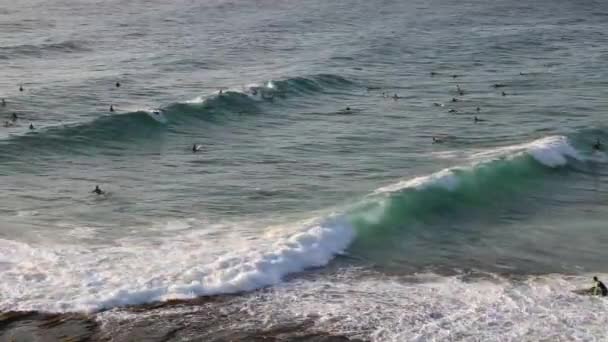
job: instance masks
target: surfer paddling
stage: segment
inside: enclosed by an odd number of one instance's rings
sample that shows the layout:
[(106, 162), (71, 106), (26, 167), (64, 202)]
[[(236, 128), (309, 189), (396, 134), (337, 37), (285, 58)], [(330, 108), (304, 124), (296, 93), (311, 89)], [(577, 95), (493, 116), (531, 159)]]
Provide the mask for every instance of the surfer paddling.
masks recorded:
[(195, 153), (202, 150), (202, 145), (198, 144), (193, 144), (192, 148), (192, 152)]
[(95, 189), (91, 192), (96, 194), (98, 195), (102, 195), (106, 193), (100, 189), (99, 185), (96, 185)]

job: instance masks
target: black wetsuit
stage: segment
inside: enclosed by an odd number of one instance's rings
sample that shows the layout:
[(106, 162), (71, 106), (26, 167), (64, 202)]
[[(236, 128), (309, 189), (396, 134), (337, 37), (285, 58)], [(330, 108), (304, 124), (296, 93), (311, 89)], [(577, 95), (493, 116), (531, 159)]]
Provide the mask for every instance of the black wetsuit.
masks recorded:
[(608, 294), (608, 289), (600, 280), (596, 281), (595, 287), (600, 289), (601, 292), (601, 296), (607, 296)]
[(600, 141), (598, 140), (594, 145), (593, 143), (593, 148), (594, 150), (598, 150), (598, 151), (602, 149), (602, 145)]

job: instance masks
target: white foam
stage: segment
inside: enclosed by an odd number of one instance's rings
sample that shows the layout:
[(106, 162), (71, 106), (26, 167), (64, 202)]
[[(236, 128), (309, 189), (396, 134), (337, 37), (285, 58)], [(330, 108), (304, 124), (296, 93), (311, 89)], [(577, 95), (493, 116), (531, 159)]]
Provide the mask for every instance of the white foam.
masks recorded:
[(193, 220), (195, 219), (192, 219), (188, 220), (172, 220), (167, 222), (165, 226), (165, 230), (171, 231), (184, 230), (192, 228), (192, 224), (197, 221)]
[(458, 178), (455, 172), (472, 170), (478, 165), (491, 162), (498, 159), (505, 158), (511, 159), (525, 154), (529, 155), (543, 165), (554, 168), (566, 165), (569, 158), (580, 160), (584, 159), (569, 143), (567, 138), (563, 136), (550, 136), (527, 143), (496, 148), (475, 153), (468, 158), (473, 162), (468, 166), (447, 168), (433, 174), (417, 177), (380, 188), (375, 191), (375, 194), (396, 192), (405, 189), (423, 190), (429, 187), (439, 187), (451, 191), (457, 189), (460, 183)]
[(185, 103), (190, 104), (201, 104), (205, 102), (206, 100), (206, 98), (202, 96), (198, 96), (190, 100), (185, 101)]
[(83, 226), (80, 227), (76, 227), (67, 232), (67, 234), (73, 237), (81, 239), (87, 239), (95, 237), (97, 235), (97, 231), (98, 230), (93, 227)]
[(578, 160), (584, 159), (570, 144), (567, 138), (563, 136), (549, 136), (528, 143), (513, 145), (491, 149), (473, 154), (472, 159), (483, 161), (482, 162), (508, 156), (515, 157), (525, 153), (531, 156), (540, 163), (549, 167), (557, 167), (566, 165), (568, 157)]
[(541, 340), (564, 341), (588, 341), (605, 340), (607, 335), (608, 316), (604, 314), (608, 308), (608, 299), (576, 295), (571, 290), (591, 287), (591, 276), (578, 276), (550, 275), (530, 278), (522, 281), (514, 281), (497, 277), (483, 280), (465, 281), (458, 277), (445, 277), (429, 274), (403, 279), (378, 275), (361, 277), (361, 270), (355, 270), (331, 278), (311, 280), (299, 279), (284, 286), (275, 287), (262, 295), (248, 300), (242, 307), (252, 318), (267, 326), (281, 323), (313, 319), (315, 325), (311, 330), (326, 331), (335, 334), (375, 341), (536, 341)]
[(39, 212), (35, 210), (20, 210), (19, 212), (18, 210), (16, 216), (21, 217), (28, 217), (35, 216), (39, 214)]
[(375, 191), (375, 193), (387, 193), (399, 191), (405, 189), (411, 189), (422, 190), (430, 186), (443, 188), (450, 191), (454, 190), (459, 186), (459, 181), (457, 177), (454, 173), (455, 167), (450, 169), (445, 169), (433, 174), (425, 176), (416, 177), (412, 179), (398, 182), (398, 183), (380, 188)]
[(0, 240), (0, 279), (0, 310), (93, 311), (104, 308), (178, 298), (192, 298), (197, 296), (248, 291), (280, 282), (285, 275), (312, 267), (323, 266), (348, 246), (354, 237), (354, 231), (347, 222), (337, 218), (332, 218), (303, 228), (272, 241), (257, 239), (250, 243), (245, 239), (238, 242), (207, 239), (199, 232), (165, 241), (137, 240), (124, 240), (117, 246), (96, 247), (92, 249), (80, 246), (32, 246), (14, 241)]

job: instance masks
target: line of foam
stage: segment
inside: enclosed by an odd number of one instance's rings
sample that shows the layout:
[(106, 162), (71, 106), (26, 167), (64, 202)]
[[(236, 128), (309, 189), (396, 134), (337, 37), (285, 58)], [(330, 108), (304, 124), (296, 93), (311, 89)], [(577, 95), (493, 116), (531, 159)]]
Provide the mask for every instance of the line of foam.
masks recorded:
[(217, 241), (203, 241), (198, 232), (187, 237), (160, 244), (149, 242), (155, 246), (144, 246), (130, 243), (120, 247), (106, 247), (91, 249), (73, 246), (41, 247), (0, 239), (0, 260), (2, 265), (0, 291), (0, 310), (35, 310), (59, 312), (74, 311), (90, 312), (106, 308), (180, 298), (193, 298), (199, 296), (248, 291), (278, 283), (288, 274), (326, 265), (337, 253), (341, 253), (354, 239), (355, 232), (348, 223), (338, 218), (332, 218), (309, 226), (269, 244), (256, 240), (237, 250), (232, 250), (230, 242), (224, 242), (227, 249), (217, 253), (212, 252)]

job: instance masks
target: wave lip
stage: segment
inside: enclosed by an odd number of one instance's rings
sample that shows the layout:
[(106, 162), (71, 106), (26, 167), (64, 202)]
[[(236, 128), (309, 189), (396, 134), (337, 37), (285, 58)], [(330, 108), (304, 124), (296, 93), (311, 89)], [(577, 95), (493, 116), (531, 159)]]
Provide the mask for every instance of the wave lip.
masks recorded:
[(475, 153), (472, 158), (486, 160), (500, 158), (508, 155), (517, 156), (526, 153), (542, 164), (549, 167), (555, 167), (567, 165), (567, 159), (570, 158), (578, 160), (584, 159), (579, 152), (571, 145), (567, 137), (563, 136), (550, 136), (527, 143), (497, 148), (482, 152)]
[[(476, 162), (471, 166), (454, 167), (445, 169), (430, 175), (416, 177), (412, 179), (400, 182), (377, 189), (374, 194), (388, 193), (397, 192), (405, 189), (422, 190), (432, 187), (442, 188), (450, 191), (454, 191), (459, 187), (463, 174), (476, 172), (478, 168), (487, 167), (494, 161), (507, 159), (513, 162), (515, 158), (529, 156), (542, 165), (547, 167), (554, 168), (561, 167), (567, 165), (568, 159), (583, 160), (584, 158), (569, 142), (567, 138), (563, 136), (550, 136), (527, 143), (497, 148), (486, 151), (475, 153), (472, 157)], [(518, 166), (512, 165), (513, 169)]]

